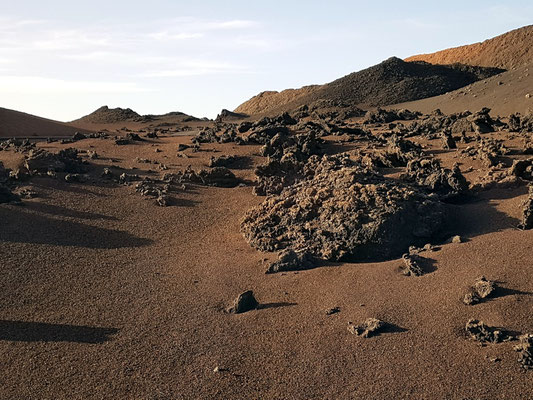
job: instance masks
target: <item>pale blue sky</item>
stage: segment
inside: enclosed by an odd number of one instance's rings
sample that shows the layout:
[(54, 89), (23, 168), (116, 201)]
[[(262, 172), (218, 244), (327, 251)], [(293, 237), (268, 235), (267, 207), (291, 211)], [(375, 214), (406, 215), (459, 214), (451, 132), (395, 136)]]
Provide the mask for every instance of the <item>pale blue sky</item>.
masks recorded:
[(232, 109), (260, 91), (281, 89), (328, 81), (375, 64), (393, 55), (402, 57), (480, 41), (533, 22), (533, 4), (529, 1), (343, 1), (199, 1), (152, 0), (148, 1), (74, 1), (70, 0), (26, 1), (0, 1), (0, 106), (59, 120), (71, 120), (88, 113), (102, 105), (129, 107), (143, 114), (181, 111), (198, 116), (214, 117), (222, 108)]

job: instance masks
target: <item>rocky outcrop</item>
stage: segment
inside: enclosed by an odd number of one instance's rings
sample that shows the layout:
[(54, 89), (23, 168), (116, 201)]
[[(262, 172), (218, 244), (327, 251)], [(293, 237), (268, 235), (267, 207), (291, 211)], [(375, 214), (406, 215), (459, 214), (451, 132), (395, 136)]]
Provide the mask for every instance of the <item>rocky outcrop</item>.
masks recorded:
[(263, 251), (274, 251), (290, 248), (299, 251), (307, 251), (317, 257), (328, 260), (385, 258), (404, 253), (411, 244), (424, 244), (439, 231), (445, 216), (444, 205), (434, 196), (428, 195), (411, 185), (389, 180), (368, 170), (355, 162), (337, 157), (324, 157), (320, 160), (317, 156), (304, 166), (303, 180), (284, 189), (280, 195), (268, 197), (264, 203), (250, 210), (241, 223), (241, 230), (246, 240), (254, 247)]

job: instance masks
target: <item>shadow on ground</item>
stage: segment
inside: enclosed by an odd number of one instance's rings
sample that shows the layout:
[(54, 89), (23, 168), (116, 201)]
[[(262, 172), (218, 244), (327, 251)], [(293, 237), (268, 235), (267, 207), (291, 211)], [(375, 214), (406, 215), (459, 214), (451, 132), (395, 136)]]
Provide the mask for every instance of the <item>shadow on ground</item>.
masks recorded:
[(84, 326), (20, 321), (0, 320), (0, 340), (5, 341), (44, 342), (70, 342), (94, 344), (100, 344), (105, 342), (111, 340), (110, 336), (117, 333), (119, 329), (113, 328), (105, 328)]
[(21, 206), (2, 206), (0, 210), (0, 219), (2, 223), (0, 231), (0, 242), (44, 244), (60, 246), (73, 246), (98, 249), (107, 249), (126, 248), (146, 246), (154, 242), (150, 239), (140, 238), (127, 232), (102, 228), (71, 221), (51, 218), (26, 211)]

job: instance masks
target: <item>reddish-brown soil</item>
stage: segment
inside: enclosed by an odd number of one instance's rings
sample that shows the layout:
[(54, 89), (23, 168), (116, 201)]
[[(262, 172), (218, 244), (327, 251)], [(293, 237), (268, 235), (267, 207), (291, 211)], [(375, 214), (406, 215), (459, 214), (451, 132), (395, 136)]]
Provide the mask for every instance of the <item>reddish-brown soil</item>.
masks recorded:
[[(532, 373), (520, 370), (512, 342), (481, 347), (463, 334), (464, 323), (471, 317), (518, 332), (533, 331), (533, 279), (531, 259), (533, 232), (516, 230), (525, 188), (491, 190), (481, 194), (478, 201), (453, 207), (454, 233), (469, 239), (466, 243), (443, 245), (440, 251), (422, 254), (432, 260), (433, 271), (421, 277), (404, 277), (399, 270), (401, 260), (373, 263), (338, 263), (306, 271), (265, 275), (264, 258), (273, 259), (274, 255), (260, 253), (248, 246), (238, 228), (244, 212), (261, 201), (248, 186), (230, 189), (194, 187), (177, 194), (178, 206), (162, 207), (136, 193), (133, 187), (102, 183), (98, 178), (102, 166), (136, 168), (135, 173), (157, 177), (134, 159), (138, 157), (158, 160), (168, 165), (170, 172), (190, 166), (204, 168), (213, 152), (186, 152), (191, 158), (177, 158), (177, 143), (191, 143), (188, 136), (167, 136), (127, 146), (115, 146), (112, 140), (89, 139), (74, 143), (79, 150), (96, 150), (101, 159), (91, 160), (93, 181), (78, 185), (47, 178), (34, 178), (24, 185), (37, 191), (40, 197), (24, 201), (25, 206), (0, 205), (0, 356), (0, 399), (387, 399), (525, 399), (533, 397)], [(462, 304), (463, 295), (480, 274), (509, 289), (500, 296), (472, 307)], [(372, 316), (395, 325), (394, 330), (366, 340), (347, 331), (347, 321), (359, 323)], [(438, 143), (421, 141), (448, 166), (459, 160), (462, 169), (475, 168), (465, 175), (470, 181), (483, 172), (479, 162), (456, 157), (456, 151), (441, 151)], [(250, 288), (265, 308), (237, 315), (221, 312), (238, 294)], [(254, 165), (262, 162), (257, 147), (231, 144), (203, 144), (202, 149), (250, 156)], [(8, 166), (18, 163), (19, 153), (0, 152), (0, 159)], [(247, 181), (254, 178), (251, 168), (233, 171)], [(41, 144), (52, 152), (73, 145)], [(327, 317), (325, 309), (340, 306), (340, 312)], [(507, 143), (514, 149), (522, 143), (516, 139)]]
[(516, 68), (501, 74), (479, 81), (460, 89), (442, 95), (416, 101), (390, 106), (392, 108), (404, 108), (428, 113), (437, 108), (447, 113), (461, 112), (465, 110), (477, 111), (484, 107), (490, 107), (495, 114), (507, 116), (515, 112), (525, 114), (533, 111), (533, 64), (529, 64), (522, 67)]

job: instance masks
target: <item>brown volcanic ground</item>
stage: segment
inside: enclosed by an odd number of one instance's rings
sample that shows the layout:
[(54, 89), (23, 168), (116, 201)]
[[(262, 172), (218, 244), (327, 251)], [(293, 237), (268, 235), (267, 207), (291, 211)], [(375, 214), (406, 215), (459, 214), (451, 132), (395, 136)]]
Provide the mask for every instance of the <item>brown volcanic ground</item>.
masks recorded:
[(438, 108), (447, 113), (460, 112), (466, 110), (476, 111), (484, 107), (489, 107), (496, 114), (507, 116), (515, 112), (525, 114), (533, 111), (533, 64), (529, 64), (477, 82), (460, 89), (442, 95), (416, 101), (393, 105), (391, 108), (405, 108), (428, 113)]
[(82, 128), (77, 128), (64, 123), (43, 118), (20, 112), (3, 108), (0, 108), (0, 138), (25, 137), (42, 137), (71, 136), (77, 131), (81, 131), (87, 133), (92, 129)]
[(510, 69), (532, 63), (533, 57), (533, 25), (529, 25), (506, 33), (482, 42), (439, 51), (435, 53), (417, 55), (407, 58), (406, 61), (425, 61), (434, 64), (450, 64), (457, 63), (480, 66), (495, 67), (506, 69)]
[[(137, 157), (153, 159), (168, 164), (170, 173), (188, 166), (205, 167), (212, 153), (249, 155), (253, 165), (233, 172), (244, 179), (253, 180), (252, 166), (263, 162), (257, 146), (240, 146), (233, 144), (205, 144), (200, 152), (185, 151), (189, 158), (177, 157), (177, 143), (190, 143), (190, 138), (168, 135), (127, 146), (116, 146), (111, 139), (87, 139), (74, 143), (79, 150), (96, 150), (101, 158), (91, 161), (90, 181), (82, 185), (49, 178), (35, 178), (23, 184), (40, 195), (21, 206), (0, 204), (0, 358), (0, 399), (353, 399), (533, 399), (532, 375), (520, 369), (512, 342), (481, 346), (465, 337), (463, 327), (468, 318), (479, 318), (489, 324), (521, 332), (533, 332), (533, 278), (532, 269), (533, 231), (516, 230), (525, 187), (484, 191), (475, 202), (454, 206), (454, 233), (469, 238), (467, 243), (443, 245), (439, 251), (424, 254), (434, 263), (434, 271), (418, 278), (408, 278), (399, 273), (400, 259), (377, 263), (339, 263), (306, 271), (266, 275), (262, 259), (274, 257), (251, 249), (239, 231), (239, 222), (246, 210), (264, 200), (252, 195), (251, 185), (229, 189), (192, 186), (178, 195), (178, 205), (164, 208), (134, 192), (134, 186), (117, 186), (98, 179), (103, 166), (154, 177), (163, 174), (135, 161)], [(469, 285), (481, 274), (509, 289), (495, 298), (469, 308), (460, 302)], [(470, 181), (484, 171), (479, 161), (458, 157), (454, 150), (442, 150), (439, 142), (413, 137), (448, 166), (458, 162)], [(397, 330), (365, 340), (347, 332), (347, 321), (357, 322), (374, 316), (395, 324)], [(240, 292), (251, 288), (266, 307), (240, 315), (227, 315), (220, 311)], [(516, 159), (522, 142), (505, 132), (482, 135), (505, 139)], [(0, 158), (8, 167), (19, 163), (22, 154), (4, 150)], [(350, 144), (331, 144), (330, 153), (368, 146), (364, 140)], [(39, 143), (53, 152), (71, 145)], [(327, 317), (325, 308), (340, 306), (340, 312)]]

